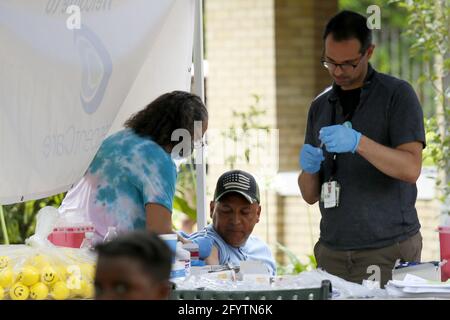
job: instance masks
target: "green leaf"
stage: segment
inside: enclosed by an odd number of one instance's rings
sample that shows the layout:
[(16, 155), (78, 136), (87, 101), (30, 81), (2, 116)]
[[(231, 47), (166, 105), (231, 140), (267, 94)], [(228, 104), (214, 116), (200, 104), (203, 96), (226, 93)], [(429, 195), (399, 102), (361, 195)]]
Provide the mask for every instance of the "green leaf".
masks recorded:
[(450, 58), (446, 59), (444, 61), (444, 67), (446, 70), (450, 70)]
[(191, 208), (186, 200), (176, 195), (175, 197), (174, 195), (173, 207), (174, 209), (184, 213), (185, 214), (191, 219), (194, 221), (196, 221), (197, 217), (196, 210), (193, 208)]
[(287, 257), (290, 263), (288, 266), (281, 266), (278, 271), (279, 274), (290, 274), (288, 273), (297, 274), (303, 272), (309, 269), (315, 269), (317, 266), (317, 264), (313, 254), (308, 256), (309, 262), (308, 264), (303, 264), (299, 259), (293, 252), (283, 245), (277, 242), (277, 249), (284, 253)]

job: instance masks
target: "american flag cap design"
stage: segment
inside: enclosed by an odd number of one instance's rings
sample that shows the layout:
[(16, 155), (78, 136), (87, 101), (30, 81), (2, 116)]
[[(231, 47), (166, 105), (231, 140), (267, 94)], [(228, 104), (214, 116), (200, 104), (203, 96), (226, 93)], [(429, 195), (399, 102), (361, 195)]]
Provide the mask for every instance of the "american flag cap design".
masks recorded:
[(245, 197), (250, 203), (260, 202), (259, 188), (254, 177), (250, 174), (244, 171), (240, 170), (233, 170), (225, 173), (220, 176), (217, 183), (214, 198), (215, 201), (219, 201), (222, 196), (229, 193), (238, 193)]

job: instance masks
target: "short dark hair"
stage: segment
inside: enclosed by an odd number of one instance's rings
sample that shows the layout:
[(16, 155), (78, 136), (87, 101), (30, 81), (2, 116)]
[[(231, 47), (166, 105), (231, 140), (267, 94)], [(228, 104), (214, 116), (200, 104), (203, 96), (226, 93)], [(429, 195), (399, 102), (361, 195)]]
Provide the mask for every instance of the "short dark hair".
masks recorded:
[(178, 91), (174, 91), (162, 95), (152, 102), (146, 107), (129, 118), (125, 123), (125, 127), (131, 128), (137, 134), (144, 137), (149, 137), (162, 147), (170, 146), (171, 147), (175, 146), (178, 142), (171, 140), (172, 133), (177, 129), (187, 129), (193, 136), (194, 130), (194, 121), (206, 121), (208, 118), (208, 113), (206, 108), (201, 99), (197, 96), (188, 92)]
[(98, 258), (105, 257), (125, 257), (137, 260), (141, 265), (144, 271), (154, 280), (160, 282), (169, 281), (171, 268), (172, 255), (172, 251), (158, 235), (145, 231), (136, 231), (121, 235), (109, 242), (100, 244), (95, 247), (98, 254)]
[(323, 36), (324, 42), (330, 33), (335, 41), (339, 41), (348, 40), (354, 38), (360, 41), (361, 47), (360, 52), (362, 53), (366, 51), (372, 43), (372, 31), (368, 28), (367, 23), (367, 18), (362, 15), (352, 11), (345, 10), (340, 12), (331, 19), (326, 26)]

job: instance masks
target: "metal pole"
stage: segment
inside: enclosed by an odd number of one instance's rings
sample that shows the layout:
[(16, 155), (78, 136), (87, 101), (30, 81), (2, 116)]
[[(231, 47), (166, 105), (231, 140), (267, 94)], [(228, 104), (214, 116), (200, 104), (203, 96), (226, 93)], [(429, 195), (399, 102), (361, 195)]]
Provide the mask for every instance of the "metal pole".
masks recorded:
[[(203, 0), (195, 0), (195, 18), (194, 41), (194, 93), (197, 94), (205, 103), (204, 84), (203, 50)], [(203, 143), (198, 147), (196, 149), (196, 170), (197, 188), (196, 192), (197, 196), (197, 227), (199, 231), (206, 226), (207, 219), (206, 204), (206, 168), (204, 146)]]
[(9, 239), (6, 227), (6, 223), (5, 222), (3, 206), (1, 204), (0, 206), (0, 222), (2, 230), (4, 240), (4, 244), (9, 245)]

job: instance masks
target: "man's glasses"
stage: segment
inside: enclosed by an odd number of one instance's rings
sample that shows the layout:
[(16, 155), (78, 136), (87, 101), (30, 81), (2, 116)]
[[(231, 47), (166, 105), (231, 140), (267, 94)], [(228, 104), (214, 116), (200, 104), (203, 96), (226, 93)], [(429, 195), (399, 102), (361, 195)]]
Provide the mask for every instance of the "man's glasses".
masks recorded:
[(358, 62), (354, 64), (350, 63), (342, 63), (344, 64), (335, 63), (328, 61), (324, 59), (321, 60), (322, 65), (329, 70), (333, 72), (337, 67), (340, 67), (343, 72), (350, 72), (352, 71), (358, 66), (362, 59), (365, 54), (361, 54), (361, 57), (360, 57)]

